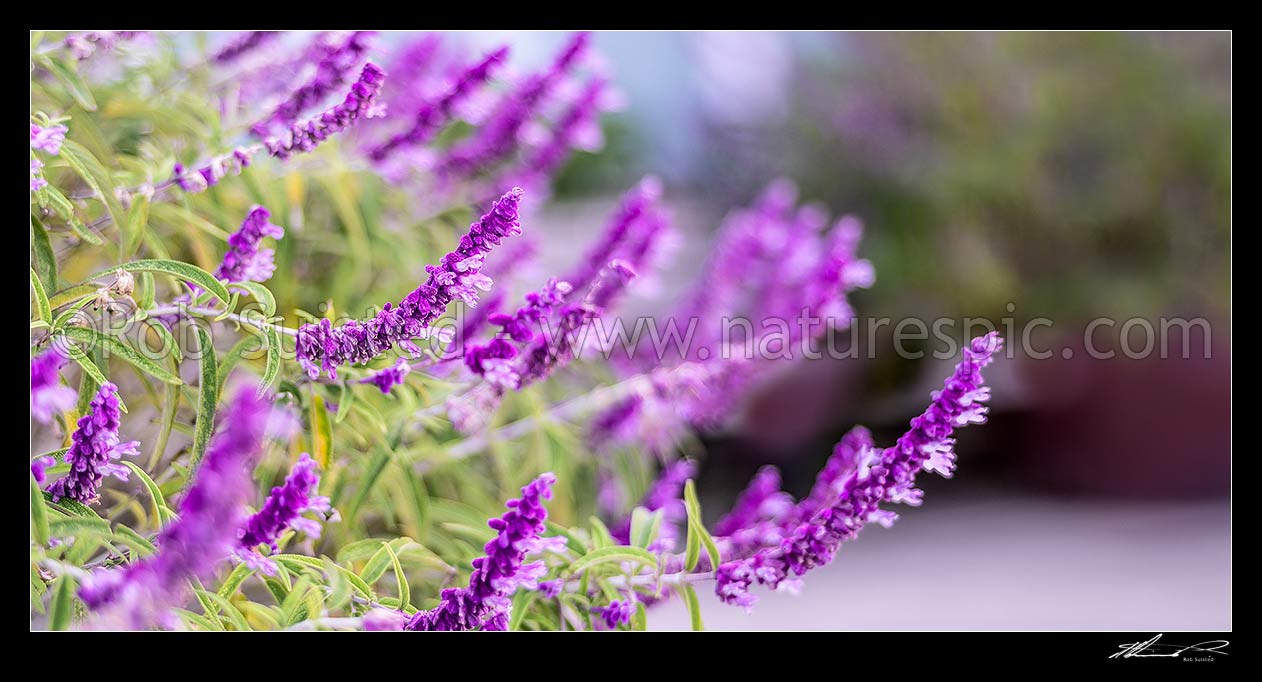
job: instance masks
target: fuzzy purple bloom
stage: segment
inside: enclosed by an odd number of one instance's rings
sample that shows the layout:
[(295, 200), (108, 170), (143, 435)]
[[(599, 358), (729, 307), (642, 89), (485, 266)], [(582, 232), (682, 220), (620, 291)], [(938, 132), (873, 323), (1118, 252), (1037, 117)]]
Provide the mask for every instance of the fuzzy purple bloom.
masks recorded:
[(217, 278), (231, 282), (242, 282), (246, 281), (265, 282), (271, 277), (275, 270), (274, 249), (260, 249), (260, 243), (266, 235), (278, 240), (285, 235), (282, 227), (269, 223), (270, 213), (264, 206), (254, 206), (238, 230), (228, 240), (229, 249), (215, 274)]
[(487, 522), (498, 534), (485, 545), (486, 556), (475, 559), (467, 587), (443, 589), (440, 604), (433, 609), (416, 613), (407, 624), (405, 629), (414, 631), (507, 630), (511, 597), (519, 586), (536, 589), (544, 570), (543, 562), (525, 563), (526, 554), (543, 548), (541, 537), (546, 528), (547, 510), (542, 501), (551, 498), (555, 475), (546, 472), (522, 488), (522, 497), (507, 501), (508, 512)]
[(623, 196), (618, 208), (608, 221), (598, 241), (587, 252), (573, 273), (565, 278), (577, 290), (585, 290), (611, 260), (624, 252), (626, 244), (640, 241), (638, 233), (649, 223), (644, 218), (656, 210), (655, 204), (660, 199), (662, 188), (660, 180), (653, 176), (646, 176)]
[(487, 56), (458, 77), (445, 94), (437, 100), (426, 103), (417, 111), (409, 128), (393, 136), (383, 143), (373, 148), (368, 154), (375, 161), (382, 161), (401, 148), (419, 146), (427, 143), (450, 117), (455, 109), (490, 78), (492, 71), (502, 64), (508, 52), (508, 47), (502, 47)]
[(368, 62), (363, 67), (358, 80), (352, 85), (351, 90), (343, 102), (308, 120), (304, 123), (295, 123), (278, 136), (269, 138), (262, 143), (271, 155), (281, 160), (287, 160), (293, 153), (311, 151), (327, 138), (349, 127), (362, 118), (376, 115), (374, 105), (385, 78), (385, 72), (372, 62)]
[(51, 456), (40, 456), (31, 461), (30, 466), (31, 473), (38, 485), (42, 485), (46, 479), (46, 469), (55, 465), (55, 459)]
[(800, 525), (776, 547), (764, 549), (747, 558), (723, 563), (716, 571), (716, 593), (722, 601), (751, 608), (757, 599), (748, 590), (755, 582), (775, 589), (795, 587), (791, 575), (801, 576), (809, 570), (829, 563), (842, 543), (855, 538), (868, 521), (890, 525), (897, 515), (879, 508), (885, 502), (920, 504), (923, 492), (913, 487), (916, 474), (922, 469), (949, 476), (954, 469), (954, 428), (985, 422), (990, 388), (986, 387), (981, 372), (1002, 345), (1002, 339), (994, 332), (973, 340), (952, 375), (945, 380), (943, 389), (934, 393), (928, 410), (912, 420), (910, 429), (891, 448), (879, 449), (864, 446), (858, 456), (858, 467), (839, 483), (837, 501)]
[(495, 338), (486, 344), (472, 346), (466, 351), (465, 363), (473, 373), (487, 376), (497, 386), (504, 389), (517, 389), (520, 385), (520, 378), (510, 369), (506, 368), (501, 372), (487, 371), (503, 365), (487, 362), (493, 360), (509, 360), (517, 355), (519, 348), (513, 344), (529, 344), (537, 338), (534, 328), (540, 326), (553, 310), (564, 303), (572, 288), (569, 283), (552, 278), (538, 292), (531, 292), (526, 295), (526, 303), (512, 314), (495, 313), (488, 316), (488, 322), (500, 327), (504, 336)]
[(236, 60), (245, 54), (273, 41), (282, 34), (277, 31), (248, 31), (242, 33), (216, 52), (210, 59), (215, 62), (221, 64), (226, 64)]
[(514, 188), (500, 198), (489, 212), (470, 226), (456, 250), (445, 255), (438, 266), (427, 266), (428, 280), (394, 307), (388, 303), (376, 317), (363, 323), (352, 321), (334, 329), (327, 319), (300, 327), (297, 337), (297, 356), (300, 363), (313, 379), (323, 370), (334, 378), (340, 364), (367, 362), (397, 343), (416, 358), (421, 352), (410, 339), (429, 333), (429, 328), (453, 300), (461, 300), (470, 305), (476, 305), (479, 290), (488, 291), (492, 281), (481, 272), (485, 255), (507, 238), (521, 233), (518, 210), (522, 189)]
[(59, 371), (66, 359), (57, 349), (49, 349), (31, 360), (30, 398), (31, 417), (43, 423), (51, 423), (54, 414), (70, 410), (75, 404), (76, 392), (61, 382)]
[(118, 432), (121, 418), (116, 385), (106, 382), (91, 401), (88, 412), (78, 420), (76, 431), (72, 434), (72, 444), (65, 456), (65, 461), (71, 465), (68, 474), (48, 487), (54, 501), (66, 498), (85, 504), (92, 504), (99, 498), (98, 489), (107, 474), (127, 481), (130, 470), (111, 461), (125, 455), (138, 455), (138, 441), (119, 443)]
[(137, 629), (151, 626), (172, 627), (173, 619), (167, 609), (180, 605), (186, 597), (190, 578), (209, 579), (218, 567), (235, 549), (245, 506), (254, 489), (250, 474), (268, 428), (270, 412), (268, 400), (257, 397), (254, 387), (241, 386), (223, 412), (217, 434), (196, 473), (194, 481), (178, 508), (179, 519), (163, 528), (156, 541), (159, 550), (156, 554), (118, 569), (94, 571), (80, 588), (79, 596), (90, 609), (97, 612), (98, 623), (108, 627)]
[(585, 137), (593, 137), (592, 130), (599, 134), (598, 120), (600, 100), (606, 89), (607, 83), (602, 79), (597, 78), (589, 81), (577, 99), (554, 124), (552, 136), (544, 145), (531, 155), (524, 168), (534, 176), (545, 177), (553, 172), (567, 156), (570, 150), (574, 147)]
[(519, 132), (540, 105), (586, 49), (590, 39), (588, 33), (578, 33), (562, 50), (548, 70), (531, 76), (517, 89), (508, 95), (486, 123), (472, 138), (454, 146), (435, 169), (442, 175), (471, 174), (513, 153), (517, 147)]
[(765, 466), (758, 471), (746, 488), (737, 499), (731, 511), (716, 523), (712, 533), (721, 536), (729, 535), (741, 529), (752, 526), (758, 521), (769, 518), (774, 519), (780, 517), (792, 507), (793, 501), (789, 495), (781, 490), (781, 477), (778, 469), (773, 466)]
[(335, 90), (343, 86), (352, 70), (359, 64), (369, 47), (369, 38), (376, 32), (368, 31), (356, 31), (349, 34), (341, 44), (326, 47), (325, 53), (316, 66), (316, 72), (309, 81), (292, 92), (269, 114), (251, 127), (251, 131), (260, 137), (264, 137), (274, 125), (290, 125), (305, 111), (318, 104)]
[(36, 192), (49, 184), (42, 176), (43, 163), (37, 159), (32, 158), (30, 165), (30, 192)]
[(376, 385), (383, 394), (388, 394), (393, 386), (403, 384), (407, 375), (411, 370), (411, 366), (405, 358), (398, 358), (393, 366), (377, 371), (367, 378), (361, 379), (359, 383), (370, 383)]
[(592, 607), (592, 612), (601, 618), (605, 626), (609, 629), (615, 629), (619, 626), (629, 624), (636, 611), (636, 600), (632, 599), (612, 600), (606, 607), (598, 606)]
[(62, 125), (56, 125), (45, 128), (33, 123), (29, 125), (31, 130), (31, 148), (54, 155), (58, 155), (65, 138), (68, 128)]
[(311, 511), (326, 512), (330, 509), (329, 498), (315, 496), (320, 480), (316, 463), (307, 453), (303, 453), (282, 485), (273, 488), (260, 510), (248, 519), (240, 530), (237, 555), (248, 564), (270, 574), (276, 571), (275, 565), (261, 556), (257, 549), (260, 544), (267, 544), (275, 553), (277, 539), (287, 530), (291, 528), (317, 539), (321, 532), (321, 525), (314, 520), (302, 518), (302, 514)]

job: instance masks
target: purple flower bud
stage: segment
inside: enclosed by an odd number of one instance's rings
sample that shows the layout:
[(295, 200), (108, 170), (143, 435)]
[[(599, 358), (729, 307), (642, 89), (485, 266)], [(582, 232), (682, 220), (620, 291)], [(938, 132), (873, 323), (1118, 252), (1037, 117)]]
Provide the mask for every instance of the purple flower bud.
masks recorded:
[(411, 366), (405, 358), (398, 358), (395, 365), (378, 371), (366, 378), (360, 380), (359, 383), (370, 383), (376, 385), (383, 394), (388, 394), (393, 386), (403, 384), (407, 375), (411, 370)]
[(55, 414), (68, 411), (74, 406), (76, 398), (75, 391), (61, 382), (59, 371), (66, 359), (57, 349), (49, 349), (31, 360), (31, 417), (43, 423), (50, 423)]
[(282, 227), (269, 223), (270, 213), (264, 206), (254, 206), (249, 213), (239, 229), (228, 240), (229, 249), (215, 274), (217, 278), (231, 282), (242, 282), (246, 281), (263, 282), (267, 281), (275, 271), (274, 250), (258, 248), (264, 236), (280, 239), (285, 235)]
[(46, 128), (30, 123), (31, 133), (31, 148), (54, 155), (58, 155), (68, 129), (65, 125), (56, 125)]
[(321, 528), (319, 524), (308, 519), (304, 519), (300, 516), (308, 511), (325, 512), (330, 511), (329, 498), (315, 496), (320, 481), (316, 463), (307, 453), (303, 453), (282, 486), (274, 487), (259, 511), (250, 517), (241, 528), (238, 546), (238, 556), (245, 560), (253, 559), (267, 574), (275, 574), (276, 567), (269, 561), (258, 562), (257, 557), (259, 544), (266, 544), (275, 552), (277, 539), (289, 528), (301, 531), (314, 538), (319, 538)]

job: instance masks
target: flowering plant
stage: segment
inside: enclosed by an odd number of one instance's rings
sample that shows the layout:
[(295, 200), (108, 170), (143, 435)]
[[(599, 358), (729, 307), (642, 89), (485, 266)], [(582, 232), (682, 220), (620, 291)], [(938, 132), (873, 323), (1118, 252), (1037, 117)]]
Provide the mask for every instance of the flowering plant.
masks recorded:
[[(920, 504), (917, 473), (953, 474), (955, 428), (984, 421), (989, 393), (981, 374), (1002, 343), (995, 333), (976, 339), (903, 437), (883, 448), (860, 426), (842, 439), (808, 496), (794, 500), (771, 467), (762, 470), (715, 525), (703, 520), (693, 479), (709, 463), (694, 436), (722, 429), (755, 382), (792, 362), (792, 353), (733, 354), (733, 349), (806, 344), (851, 318), (847, 292), (874, 285), (873, 267), (860, 256), (860, 221), (799, 203), (792, 182), (773, 181), (752, 206), (728, 215), (691, 292), (659, 319), (689, 329), (687, 346), (674, 355), (637, 346), (614, 348), (627, 298), (661, 269), (674, 234), (661, 183), (650, 177), (633, 186), (571, 267), (533, 282), (526, 273), (535, 253), (559, 249), (540, 227), (551, 178), (568, 156), (601, 148), (601, 117), (619, 101), (587, 34), (576, 34), (538, 70), (517, 71), (508, 46), (473, 55), (432, 34), (387, 49), (371, 31), (308, 36), (261, 32), (216, 37), (193, 50), (177, 36), (127, 31), (31, 36), (31, 606), (33, 627), (107, 629), (613, 630), (646, 628), (648, 609), (667, 599), (683, 599), (701, 628), (698, 587), (731, 604), (752, 608), (755, 586), (790, 590), (870, 522), (893, 523), (889, 503)], [(734, 342), (725, 323), (734, 317), (755, 322)], [(774, 323), (801, 315), (819, 323), (783, 331)]]

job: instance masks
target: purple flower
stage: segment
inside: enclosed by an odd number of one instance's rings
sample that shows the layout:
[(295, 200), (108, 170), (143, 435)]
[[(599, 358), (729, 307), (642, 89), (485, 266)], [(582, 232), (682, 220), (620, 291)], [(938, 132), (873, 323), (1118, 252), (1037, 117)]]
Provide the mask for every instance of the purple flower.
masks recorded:
[(180, 606), (186, 597), (189, 579), (209, 580), (222, 561), (234, 553), (245, 506), (254, 489), (250, 474), (268, 427), (270, 409), (267, 400), (258, 398), (253, 387), (241, 386), (228, 404), (219, 423), (219, 431), (196, 472), (194, 481), (178, 508), (179, 519), (166, 526), (156, 540), (158, 553), (122, 568), (94, 571), (82, 585), (78, 596), (97, 614), (98, 623), (108, 627), (137, 629), (151, 626), (172, 627), (169, 607)]
[(488, 521), (488, 525), (498, 534), (484, 546), (486, 556), (472, 560), (473, 570), (467, 587), (443, 589), (438, 607), (416, 613), (405, 627), (412, 631), (507, 630), (511, 597), (519, 586), (536, 589), (544, 568), (542, 562), (525, 563), (526, 555), (543, 547), (541, 536), (546, 528), (547, 511), (542, 502), (552, 496), (551, 488), (557, 478), (546, 472), (524, 487), (520, 499), (509, 500), (506, 504), (508, 511), (502, 516)]
[(588, 33), (578, 33), (562, 50), (548, 70), (531, 76), (517, 89), (505, 97), (497, 109), (473, 137), (454, 146), (438, 164), (436, 170), (441, 175), (472, 174), (513, 153), (516, 149), (520, 131), (541, 103), (585, 51), (589, 41)]
[(601, 97), (605, 92), (607, 84), (603, 79), (596, 78), (588, 82), (579, 96), (566, 112), (554, 124), (551, 139), (531, 155), (524, 168), (533, 175), (545, 177), (558, 167), (566, 157), (571, 148), (581, 144), (583, 140), (599, 136), (600, 130), (598, 124)]
[(411, 366), (405, 358), (398, 358), (393, 366), (378, 371), (366, 378), (362, 379), (358, 382), (375, 384), (383, 394), (388, 394), (393, 386), (403, 384), (407, 375), (411, 370)]
[(30, 172), (31, 176), (30, 181), (30, 191), (35, 192), (49, 184), (43, 179), (41, 170), (45, 165), (37, 159), (31, 158)]
[(30, 384), (31, 416), (42, 423), (50, 423), (54, 414), (70, 410), (75, 405), (76, 395), (74, 390), (62, 384), (59, 371), (66, 359), (57, 349), (49, 349), (31, 360), (31, 380)]
[(241, 528), (237, 555), (248, 564), (269, 574), (275, 574), (276, 566), (258, 553), (258, 545), (267, 544), (275, 553), (277, 539), (290, 528), (317, 539), (321, 532), (321, 525), (314, 520), (302, 518), (302, 514), (311, 511), (326, 512), (330, 509), (329, 498), (315, 496), (320, 481), (316, 463), (307, 453), (303, 453), (282, 486), (274, 487), (260, 510), (249, 518)]
[(295, 123), (278, 136), (267, 139), (262, 143), (271, 155), (283, 161), (296, 152), (309, 152), (330, 136), (348, 128), (362, 118), (376, 115), (374, 104), (385, 78), (385, 73), (371, 61), (364, 65), (358, 80), (352, 85), (351, 90), (343, 102), (308, 120), (304, 123)]
[(55, 502), (66, 497), (87, 505), (98, 500), (98, 488), (107, 474), (126, 481), (130, 470), (111, 461), (126, 455), (138, 455), (138, 441), (120, 443), (118, 436), (121, 414), (114, 384), (106, 382), (100, 388), (96, 396), (91, 400), (88, 413), (79, 419), (76, 430), (72, 436), (72, 444), (65, 456), (65, 461), (70, 464), (70, 472), (47, 488)]
[(501, 389), (517, 389), (520, 385), (520, 378), (507, 363), (488, 362), (494, 360), (509, 360), (518, 354), (519, 347), (513, 344), (529, 344), (537, 338), (534, 328), (540, 326), (553, 310), (564, 303), (572, 288), (569, 283), (552, 278), (537, 292), (531, 292), (526, 295), (526, 303), (512, 314), (495, 313), (488, 316), (488, 322), (500, 327), (504, 336), (495, 338), (486, 344), (472, 346), (466, 351), (465, 363), (473, 373), (485, 376)]
[(858, 468), (860, 455), (874, 446), (871, 434), (864, 426), (855, 426), (843, 436), (836, 445), (832, 454), (818, 475), (809, 495), (798, 503), (790, 516), (790, 522), (800, 522), (810, 518), (821, 509), (832, 506), (836, 501), (843, 478)]
[(242, 33), (219, 50), (211, 57), (212, 61), (221, 64), (226, 64), (236, 60), (243, 55), (254, 50), (263, 45), (272, 41), (280, 36), (282, 32), (274, 31), (248, 31)]
[(42, 485), (46, 479), (46, 475), (45, 470), (50, 467), (56, 464), (55, 459), (51, 456), (41, 456), (32, 460), (30, 466), (31, 472), (36, 481), (37, 485)]
[(65, 138), (68, 128), (62, 125), (56, 125), (45, 128), (34, 123), (30, 124), (31, 132), (31, 148), (54, 155), (58, 155)]
[(253, 155), (262, 149), (260, 145), (249, 147), (238, 147), (229, 153), (216, 157), (202, 166), (195, 169), (188, 169), (181, 163), (176, 163), (173, 168), (173, 175), (167, 184), (175, 184), (185, 192), (194, 193), (200, 192), (216, 184), (225, 176), (238, 174), (251, 163)]
[(779, 518), (794, 505), (791, 496), (781, 490), (781, 478), (778, 469), (773, 466), (765, 466), (759, 470), (737, 500), (730, 512), (717, 522), (713, 530), (715, 535), (725, 536), (744, 528), (750, 527), (760, 520)]
[(269, 222), (270, 212), (264, 206), (254, 206), (249, 213), (238, 230), (228, 240), (229, 249), (215, 274), (217, 278), (231, 282), (242, 282), (246, 281), (265, 282), (271, 277), (275, 270), (274, 249), (259, 249), (261, 241), (266, 235), (278, 240), (284, 236), (284, 229)]
[(606, 607), (598, 606), (592, 607), (592, 612), (601, 618), (608, 629), (615, 629), (621, 625), (629, 624), (636, 611), (636, 599), (625, 599), (623, 600), (613, 600)]
[(643, 241), (645, 228), (651, 225), (652, 221), (647, 219), (657, 211), (656, 204), (662, 193), (661, 181), (653, 176), (647, 176), (624, 195), (618, 208), (608, 221), (598, 241), (586, 254), (575, 271), (565, 278), (577, 290), (585, 290), (612, 259), (624, 254), (627, 245)]
[(520, 234), (518, 207), (523, 191), (516, 187), (500, 198), (489, 212), (470, 226), (456, 250), (445, 255), (438, 266), (427, 266), (428, 280), (394, 307), (387, 303), (376, 317), (363, 323), (353, 320), (335, 329), (327, 319), (300, 327), (297, 337), (297, 356), (300, 363), (313, 379), (323, 370), (334, 378), (340, 364), (367, 362), (397, 343), (416, 358), (421, 352), (410, 339), (429, 333), (429, 327), (446, 309), (449, 303), (458, 299), (470, 305), (476, 304), (478, 289), (488, 291), (492, 281), (481, 273), (484, 256), (506, 238)]
[(131, 39), (147, 32), (143, 31), (98, 31), (72, 34), (64, 38), (64, 43), (74, 56), (81, 61), (91, 57), (98, 47), (104, 51), (109, 51), (120, 41)]
[(402, 631), (410, 618), (407, 614), (394, 610), (379, 607), (373, 609), (364, 615), (362, 622), (364, 631)]
[(954, 428), (985, 421), (989, 392), (980, 373), (1003, 344), (995, 332), (973, 340), (952, 375), (945, 380), (943, 389), (933, 393), (929, 409), (911, 421), (911, 428), (890, 448), (878, 449), (863, 445), (857, 456), (857, 467), (837, 485), (837, 500), (794, 529), (778, 546), (764, 549), (747, 558), (723, 563), (716, 572), (716, 593), (722, 601), (751, 608), (756, 599), (748, 590), (755, 582), (775, 589), (795, 587), (791, 575), (801, 576), (810, 569), (829, 563), (843, 542), (855, 538), (866, 523), (873, 521), (889, 526), (897, 516), (879, 507), (884, 501), (920, 505), (922, 492), (913, 487), (915, 476), (922, 468), (949, 476), (954, 468)]
[(371, 150), (369, 154), (374, 161), (383, 161), (400, 148), (419, 146), (428, 142), (445, 122), (449, 120), (456, 108), (489, 79), (492, 71), (502, 64), (508, 52), (508, 47), (502, 47), (488, 55), (457, 78), (445, 94), (437, 100), (425, 103), (415, 115), (411, 126)]
[(368, 31), (356, 31), (350, 33), (341, 44), (325, 46), (325, 53), (316, 66), (316, 72), (309, 81), (292, 92), (266, 117), (251, 127), (252, 132), (261, 137), (266, 136), (273, 124), (290, 125), (307, 109), (319, 103), (335, 90), (343, 86), (350, 72), (357, 66), (369, 47), (369, 38), (376, 32)]

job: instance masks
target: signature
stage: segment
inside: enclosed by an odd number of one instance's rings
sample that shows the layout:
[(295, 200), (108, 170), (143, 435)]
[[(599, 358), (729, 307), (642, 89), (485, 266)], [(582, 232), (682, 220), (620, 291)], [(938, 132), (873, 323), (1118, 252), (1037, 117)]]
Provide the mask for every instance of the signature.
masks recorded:
[(1204, 654), (1219, 654), (1228, 655), (1222, 649), (1230, 643), (1226, 640), (1212, 640), (1190, 645), (1178, 645), (1158, 643), (1163, 635), (1159, 634), (1146, 641), (1119, 645), (1120, 650), (1112, 654), (1109, 658), (1179, 658), (1190, 651), (1189, 655)]

